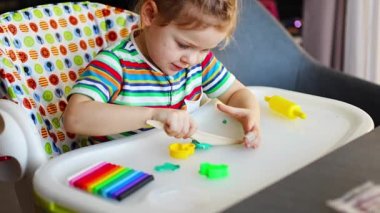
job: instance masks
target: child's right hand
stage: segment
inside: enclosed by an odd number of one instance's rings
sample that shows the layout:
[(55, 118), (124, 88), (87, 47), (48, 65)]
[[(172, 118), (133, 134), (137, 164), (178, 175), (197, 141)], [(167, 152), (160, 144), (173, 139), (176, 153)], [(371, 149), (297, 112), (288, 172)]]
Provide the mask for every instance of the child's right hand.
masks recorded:
[(152, 118), (153, 120), (157, 120), (163, 123), (164, 125), (164, 129), (167, 135), (172, 136), (176, 138), (181, 138), (185, 139), (188, 138), (196, 132), (197, 126), (189, 114), (189, 113), (183, 110), (167, 109), (155, 109)]

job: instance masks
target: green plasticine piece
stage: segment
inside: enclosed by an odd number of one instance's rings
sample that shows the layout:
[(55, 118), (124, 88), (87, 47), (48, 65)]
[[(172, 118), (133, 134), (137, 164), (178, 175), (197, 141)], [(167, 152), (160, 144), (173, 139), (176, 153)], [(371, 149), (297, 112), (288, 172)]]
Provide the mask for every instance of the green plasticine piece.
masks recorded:
[(180, 165), (178, 165), (166, 162), (167, 163), (162, 164), (164, 165), (159, 165), (154, 167), (154, 170), (158, 172), (165, 171), (174, 171), (180, 168)]
[(198, 150), (207, 150), (211, 148), (212, 146), (211, 144), (203, 143), (201, 143), (195, 140), (192, 140), (192, 143), (195, 144), (195, 149)]
[(220, 179), (228, 177), (229, 174), (228, 165), (224, 164), (215, 164), (205, 163), (201, 163), (199, 172), (200, 174), (205, 176), (209, 179)]
[(223, 121), (223, 124), (227, 124), (227, 120), (225, 118)]

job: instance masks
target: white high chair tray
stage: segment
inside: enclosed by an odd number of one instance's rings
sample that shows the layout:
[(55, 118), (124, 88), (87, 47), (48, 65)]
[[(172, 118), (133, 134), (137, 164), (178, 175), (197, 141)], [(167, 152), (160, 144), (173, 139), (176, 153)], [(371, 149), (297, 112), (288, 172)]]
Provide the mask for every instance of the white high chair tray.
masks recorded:
[[(170, 157), (168, 151), (168, 145), (179, 140), (166, 136), (162, 130), (152, 130), (145, 133), (111, 142), (79, 149), (65, 154), (51, 160), (37, 171), (34, 178), (34, 191), (45, 200), (78, 212), (214, 212), (223, 210), (245, 198), (272, 184), (359, 136), (373, 129), (373, 122), (367, 113), (356, 107), (339, 101), (280, 89), (265, 87), (250, 87), (254, 92), (259, 100), (262, 114), (262, 143), (258, 149), (246, 149), (242, 145), (216, 146), (208, 150), (197, 151), (194, 155), (185, 160), (177, 160)], [(79, 171), (100, 161), (104, 161), (146, 172), (154, 175), (155, 180), (140, 189), (120, 202), (99, 197), (79, 190), (68, 185), (68, 178)], [(264, 100), (264, 96), (280, 95), (299, 104), (307, 115), (307, 119), (290, 120), (272, 111)], [(220, 114), (210, 113), (210, 105), (205, 105), (193, 115), (200, 124), (200, 129), (217, 132), (225, 136), (226, 129), (232, 129), (233, 121), (226, 124), (220, 124)], [(206, 162), (229, 165), (230, 177), (220, 180), (210, 180), (198, 174), (199, 167), (202, 162)], [(173, 172), (155, 172), (153, 167), (168, 162), (180, 165), (180, 169)]]

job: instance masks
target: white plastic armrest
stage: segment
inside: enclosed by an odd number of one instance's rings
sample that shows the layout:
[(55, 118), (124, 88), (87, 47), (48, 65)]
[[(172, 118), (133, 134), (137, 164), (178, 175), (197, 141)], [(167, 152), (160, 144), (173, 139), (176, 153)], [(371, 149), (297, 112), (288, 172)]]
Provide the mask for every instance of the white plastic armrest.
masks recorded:
[(7, 182), (15, 182), (27, 175), (33, 175), (34, 171), (43, 163), (48, 159), (41, 145), (41, 137), (40, 137), (36, 127), (23, 109), (18, 105), (8, 100), (0, 99), (0, 156), (6, 156), (11, 159), (0, 161), (0, 181)]

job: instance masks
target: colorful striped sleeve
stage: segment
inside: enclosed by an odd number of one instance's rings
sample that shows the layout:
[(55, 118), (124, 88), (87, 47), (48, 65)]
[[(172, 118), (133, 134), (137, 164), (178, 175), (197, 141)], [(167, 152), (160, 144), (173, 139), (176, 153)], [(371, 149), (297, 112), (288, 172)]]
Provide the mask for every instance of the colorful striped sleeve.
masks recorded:
[(219, 60), (215, 57), (211, 51), (210, 51), (203, 61), (201, 62), (202, 70), (202, 83), (203, 91), (211, 98), (217, 98), (229, 89), (235, 81), (235, 76), (227, 70)]
[(101, 50), (98, 54), (89, 64), (84, 71), (77, 81), (72, 90), (70, 94), (82, 94), (87, 96), (93, 99), (93, 100), (106, 103), (111, 101), (120, 92), (122, 85), (122, 69), (119, 58), (111, 51), (107, 50)]

